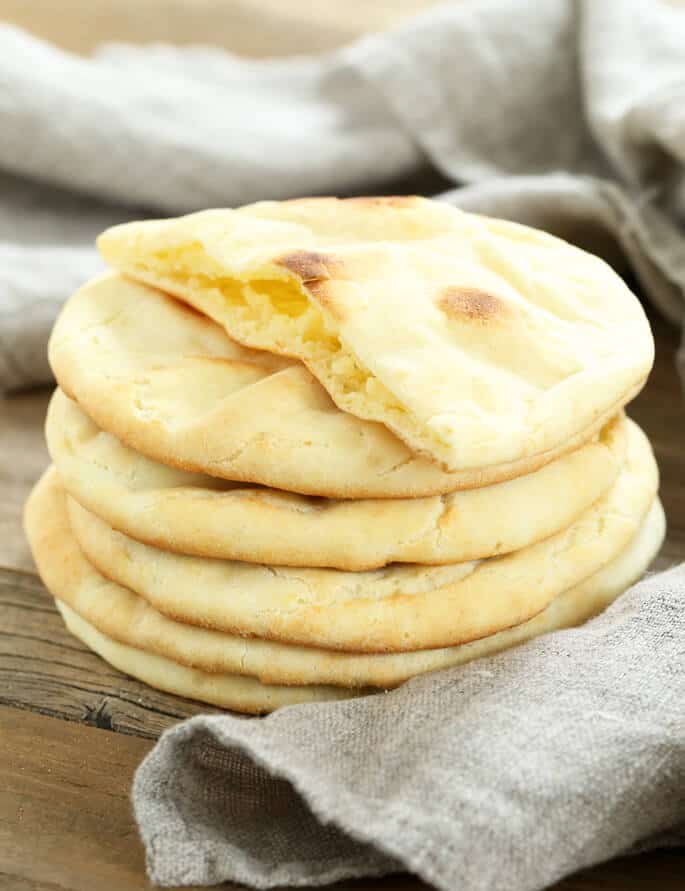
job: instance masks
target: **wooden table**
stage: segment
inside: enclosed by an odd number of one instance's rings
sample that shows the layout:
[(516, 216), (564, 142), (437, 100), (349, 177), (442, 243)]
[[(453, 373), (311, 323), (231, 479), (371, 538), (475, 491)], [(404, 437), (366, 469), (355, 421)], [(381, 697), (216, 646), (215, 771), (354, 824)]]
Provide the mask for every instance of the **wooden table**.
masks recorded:
[[(42, 424), (49, 393), (39, 392), (0, 401), (0, 738), (0, 889), (11, 891), (130, 891), (149, 887), (144, 875), (143, 854), (132, 818), (128, 795), (133, 772), (160, 732), (177, 721), (207, 708), (196, 703), (155, 691), (109, 667), (67, 633), (36, 573), (21, 530), (20, 510), (27, 493), (48, 460), (43, 441)], [(663, 566), (685, 557), (685, 406), (674, 369), (677, 334), (658, 318), (653, 320), (658, 345), (656, 366), (647, 388), (631, 408), (631, 414), (644, 426), (654, 445), (662, 473), (662, 495), (669, 521), (668, 537), (657, 564)], [(567, 879), (557, 886), (557, 891), (647, 891), (675, 891), (685, 886), (685, 851), (661, 851), (612, 862)], [(418, 889), (421, 884), (410, 876), (345, 884), (356, 891)]]

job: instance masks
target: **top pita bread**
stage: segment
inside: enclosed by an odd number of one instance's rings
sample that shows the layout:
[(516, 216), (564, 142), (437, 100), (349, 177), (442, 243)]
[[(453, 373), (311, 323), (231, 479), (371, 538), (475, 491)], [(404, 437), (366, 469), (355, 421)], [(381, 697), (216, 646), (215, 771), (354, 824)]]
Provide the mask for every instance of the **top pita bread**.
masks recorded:
[(338, 410), (327, 394), (302, 364), (238, 346), (217, 324), (157, 290), (111, 274), (85, 285), (65, 305), (54, 327), (49, 346), (50, 363), (61, 388), (81, 406), (97, 425), (135, 450), (163, 464), (235, 481), (251, 482), (304, 494), (336, 498), (419, 497), (484, 486), (531, 472), (590, 438), (587, 434), (548, 454), (479, 472), (445, 473), (438, 465), (415, 455), (383, 426)]
[(519, 461), (554, 449), (622, 406), (643, 384), (653, 362), (653, 340), (641, 305), (617, 275), (603, 261), (542, 232), (508, 222), (471, 215), (425, 199), (406, 197), (377, 199), (313, 199), (285, 202), (263, 202), (236, 210), (207, 211), (173, 220), (125, 224), (106, 231), (98, 240), (104, 259), (130, 276), (168, 290), (219, 321), (240, 343), (302, 359), (340, 407), (362, 418), (383, 422), (415, 451), (441, 463), (449, 471), (462, 471)]

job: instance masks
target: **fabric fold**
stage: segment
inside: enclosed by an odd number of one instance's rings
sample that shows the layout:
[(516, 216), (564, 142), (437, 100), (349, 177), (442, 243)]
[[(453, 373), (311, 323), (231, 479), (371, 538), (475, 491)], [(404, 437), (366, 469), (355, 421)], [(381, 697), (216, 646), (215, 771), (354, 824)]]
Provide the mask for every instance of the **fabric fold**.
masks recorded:
[(134, 786), (135, 813), (146, 845), (150, 878), (161, 884), (239, 881), (262, 889), (284, 884), (301, 886), (406, 869), (439, 888), (478, 891), (505, 886), (528, 891), (544, 888), (566, 874), (630, 850), (638, 842), (669, 829), (681, 840), (685, 821), (685, 677), (683, 592), (685, 567), (645, 579), (588, 625), (533, 640), (527, 645), (455, 669), (417, 678), (391, 693), (355, 700), (284, 708), (259, 722), (231, 716), (197, 717), (167, 732), (139, 769)]

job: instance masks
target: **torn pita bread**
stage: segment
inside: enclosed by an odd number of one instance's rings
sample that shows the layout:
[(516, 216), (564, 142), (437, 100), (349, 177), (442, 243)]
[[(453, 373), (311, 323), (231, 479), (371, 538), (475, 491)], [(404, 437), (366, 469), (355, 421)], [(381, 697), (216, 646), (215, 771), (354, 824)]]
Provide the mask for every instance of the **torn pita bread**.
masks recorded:
[(364, 419), (382, 422), (417, 452), (438, 462), (448, 471), (472, 471), (539, 457), (592, 429), (599, 419), (615, 414), (643, 386), (653, 362), (653, 338), (640, 302), (604, 261), (543, 232), (509, 222), (465, 213), (450, 206), (416, 197), (339, 199), (331, 198), (259, 203), (234, 210), (207, 211), (175, 219), (122, 224), (104, 232), (97, 242), (106, 261), (133, 278), (161, 287), (211, 316), (242, 344), (301, 359), (342, 409)]

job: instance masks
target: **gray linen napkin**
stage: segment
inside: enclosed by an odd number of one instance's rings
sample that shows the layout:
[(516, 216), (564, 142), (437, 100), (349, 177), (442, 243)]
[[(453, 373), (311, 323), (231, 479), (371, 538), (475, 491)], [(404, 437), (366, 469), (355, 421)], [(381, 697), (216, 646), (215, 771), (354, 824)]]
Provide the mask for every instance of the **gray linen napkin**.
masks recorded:
[(143, 215), (167, 215), (207, 207), (318, 193), (343, 194), (392, 191), (427, 169), (438, 171), (449, 182), (466, 187), (444, 197), (467, 208), (534, 223), (594, 249), (637, 275), (646, 294), (672, 321), (682, 321), (685, 279), (685, 12), (653, 0), (540, 0), (534, 4), (510, 0), (463, 1), (435, 8), (397, 28), (321, 57), (263, 61), (243, 60), (209, 48), (108, 46), (91, 58), (74, 57), (10, 27), (0, 27), (0, 392), (50, 380), (44, 348), (50, 324), (63, 298), (100, 266), (91, 243), (103, 226)]
[(144, 839), (150, 876), (158, 884), (216, 883), (227, 878), (261, 888), (285, 885), (310, 885), (407, 869), (445, 891), (535, 891), (576, 870), (627, 851), (637, 842), (685, 824), (685, 565), (644, 580), (588, 625), (539, 638), (494, 657), (414, 679), (396, 691), (356, 700), (287, 707), (262, 720), (227, 716), (199, 716), (166, 732), (139, 769), (134, 784), (135, 813)]

